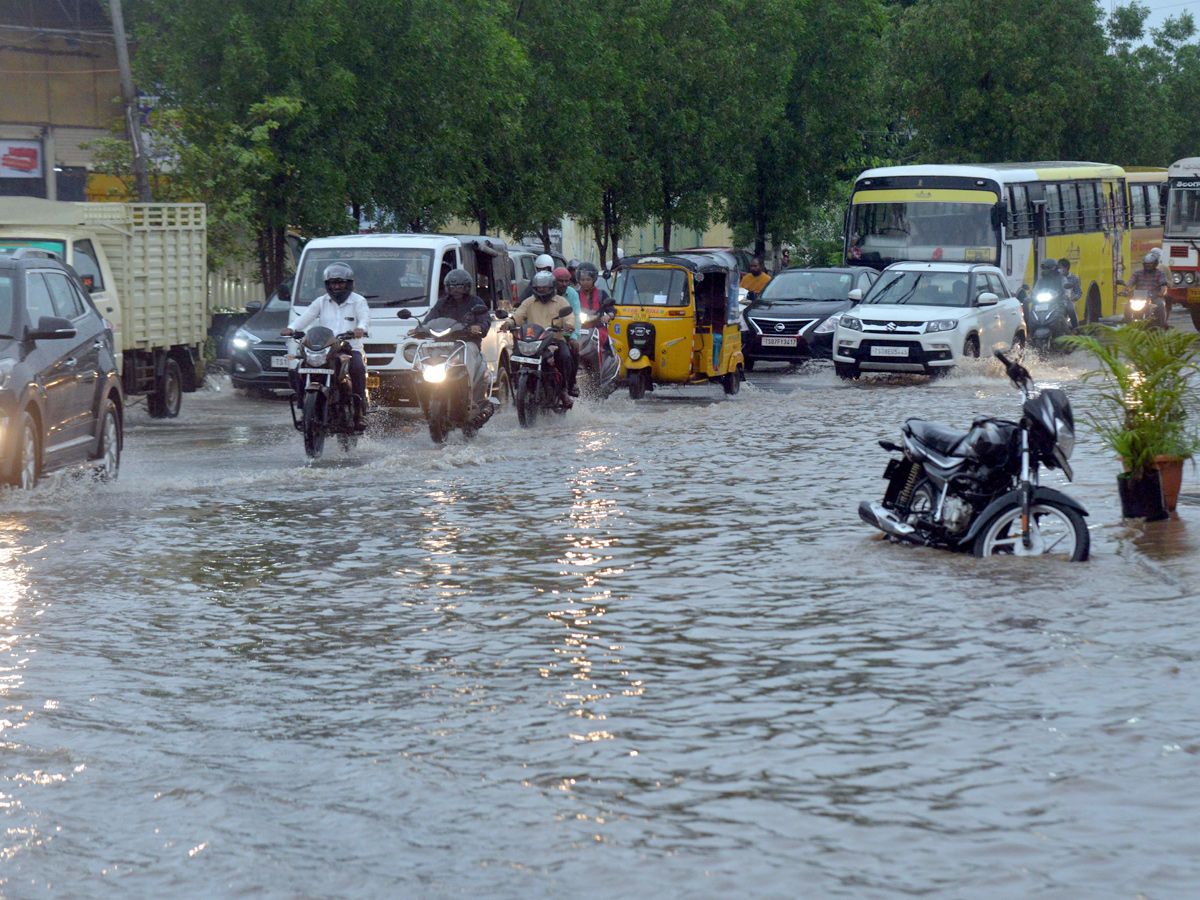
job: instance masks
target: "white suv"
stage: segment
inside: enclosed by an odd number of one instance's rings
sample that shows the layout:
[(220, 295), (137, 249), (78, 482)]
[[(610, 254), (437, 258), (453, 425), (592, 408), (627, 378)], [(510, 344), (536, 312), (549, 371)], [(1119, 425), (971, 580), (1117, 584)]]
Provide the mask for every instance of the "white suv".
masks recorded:
[[(834, 336), (833, 358), (838, 376), (849, 380), (866, 371), (934, 373), (945, 371), (965, 358), (974, 358), (1025, 343), (1025, 324), (1021, 302), (1011, 294), (1001, 271), (994, 266), (967, 263), (909, 262), (889, 265), (862, 301), (840, 316)], [(850, 298), (857, 301), (857, 291), (851, 291)]]

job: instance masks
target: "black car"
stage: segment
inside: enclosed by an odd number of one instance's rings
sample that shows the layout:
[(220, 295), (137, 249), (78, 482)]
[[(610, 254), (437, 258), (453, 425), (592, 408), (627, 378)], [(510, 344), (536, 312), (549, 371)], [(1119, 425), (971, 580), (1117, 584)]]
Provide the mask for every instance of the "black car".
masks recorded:
[(230, 376), (235, 388), (267, 392), (292, 389), (288, 378), (287, 339), (279, 334), (289, 324), (290, 306), (290, 293), (285, 290), (286, 300), (277, 289), (257, 311), (239, 327), (230, 340)]
[(742, 342), (746, 371), (752, 371), (757, 361), (799, 362), (815, 357), (830, 358), (832, 354), (833, 329), (836, 319), (830, 319), (852, 306), (848, 292), (858, 288), (864, 295), (878, 277), (879, 272), (865, 267), (843, 267), (839, 268), (790, 268), (779, 272), (743, 311)]
[(0, 251), (0, 478), (24, 488), (32, 488), (43, 474), (62, 468), (91, 465), (95, 474), (104, 481), (117, 476), (123, 439), (124, 401), (117, 369), (112, 330), (98, 312), (74, 270), (52, 252), (24, 247)]

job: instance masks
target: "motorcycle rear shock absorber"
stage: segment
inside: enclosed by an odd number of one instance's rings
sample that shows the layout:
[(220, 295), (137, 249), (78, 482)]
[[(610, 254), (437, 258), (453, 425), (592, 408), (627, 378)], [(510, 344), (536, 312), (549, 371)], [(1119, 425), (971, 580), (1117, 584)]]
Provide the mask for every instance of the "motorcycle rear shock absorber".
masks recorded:
[(907, 481), (898, 498), (897, 505), (901, 510), (907, 510), (913, 492), (923, 473), (923, 466), (919, 463), (915, 463), (911, 465)]

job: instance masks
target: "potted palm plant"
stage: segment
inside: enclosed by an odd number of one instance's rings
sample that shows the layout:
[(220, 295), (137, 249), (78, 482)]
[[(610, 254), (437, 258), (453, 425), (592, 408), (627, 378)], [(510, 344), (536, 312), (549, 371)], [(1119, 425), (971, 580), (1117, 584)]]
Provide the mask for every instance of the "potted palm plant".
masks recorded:
[(1125, 517), (1164, 518), (1174, 509), (1180, 488), (1183, 462), (1200, 449), (1200, 438), (1188, 415), (1194, 399), (1188, 379), (1197, 372), (1200, 335), (1152, 327), (1145, 322), (1117, 327), (1089, 326), (1084, 333), (1060, 339), (1062, 344), (1092, 352), (1099, 365), (1082, 377), (1100, 384), (1100, 404), (1086, 416), (1103, 442), (1123, 461), (1126, 471), (1117, 477)]

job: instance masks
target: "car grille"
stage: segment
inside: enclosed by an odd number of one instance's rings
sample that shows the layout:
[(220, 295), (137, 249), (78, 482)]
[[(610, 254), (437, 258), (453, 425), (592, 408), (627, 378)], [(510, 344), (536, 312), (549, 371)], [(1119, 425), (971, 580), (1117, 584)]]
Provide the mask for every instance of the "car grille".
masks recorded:
[(363, 347), (367, 366), (389, 366), (395, 358), (399, 345), (390, 343), (380, 344), (365, 343)]
[[(816, 320), (814, 319), (799, 319), (779, 320), (751, 317), (752, 322), (764, 336), (794, 336), (799, 334)], [(782, 329), (778, 329), (777, 325), (783, 325)]]
[(273, 348), (257, 348), (252, 351), (255, 360), (264, 371), (268, 371), (272, 369), (272, 360), (274, 356), (285, 354), (286, 350), (282, 347), (277, 347)]
[(863, 331), (905, 334), (918, 334), (924, 332), (925, 322), (914, 322), (877, 321), (862, 319)]

